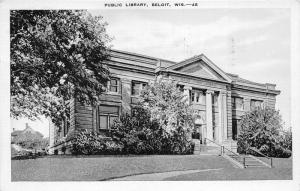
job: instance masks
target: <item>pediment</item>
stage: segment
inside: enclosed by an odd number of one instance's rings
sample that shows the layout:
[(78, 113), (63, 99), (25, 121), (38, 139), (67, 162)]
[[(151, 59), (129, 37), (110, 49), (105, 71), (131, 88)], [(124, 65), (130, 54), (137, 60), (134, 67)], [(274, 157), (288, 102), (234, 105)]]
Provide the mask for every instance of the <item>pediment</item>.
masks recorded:
[(180, 68), (175, 71), (179, 71), (185, 73), (194, 75), (199, 76), (206, 78), (209, 78), (221, 80), (226, 80), (216, 72), (209, 67), (204, 63), (202, 61), (198, 61), (198, 62), (193, 63), (181, 68)]
[(231, 83), (231, 78), (223, 71), (219, 68), (206, 57), (202, 54), (202, 55), (197, 56), (184, 61), (178, 63), (168, 68), (168, 70), (172, 70), (178, 72), (195, 76), (200, 76), (198, 77), (204, 78), (218, 80), (227, 82)]

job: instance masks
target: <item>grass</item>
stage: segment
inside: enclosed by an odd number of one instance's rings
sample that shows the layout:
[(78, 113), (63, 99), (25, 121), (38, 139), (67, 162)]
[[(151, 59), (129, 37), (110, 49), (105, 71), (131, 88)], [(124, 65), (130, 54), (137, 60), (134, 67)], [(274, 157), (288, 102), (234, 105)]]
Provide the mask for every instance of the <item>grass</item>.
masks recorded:
[(235, 169), (223, 169), (219, 171), (213, 171), (200, 173), (196, 173), (177, 176), (166, 179), (167, 180), (292, 180), (292, 158), (288, 159), (280, 158), (274, 158), (273, 161), (274, 168), (257, 168)]
[[(152, 155), (148, 156), (69, 156), (58, 156), (48, 157), (26, 160), (12, 160), (12, 181), (92, 181), (107, 180), (118, 177), (122, 177), (131, 175), (149, 173), (164, 172), (182, 170), (193, 170), (212, 169), (223, 168), (223, 170), (213, 172), (197, 173), (174, 177), (170, 178), (170, 180), (234, 180), (240, 178), (246, 180), (250, 179), (252, 180), (260, 177), (262, 179), (291, 179), (292, 174), (291, 161), (290, 162), (274, 161), (274, 164), (279, 165), (285, 164), (285, 166), (272, 169), (240, 169), (234, 168), (232, 164), (224, 158), (216, 156), (206, 156), (188, 155), (184, 156), (172, 155)], [(286, 161), (290, 159), (283, 159), (283, 161)]]

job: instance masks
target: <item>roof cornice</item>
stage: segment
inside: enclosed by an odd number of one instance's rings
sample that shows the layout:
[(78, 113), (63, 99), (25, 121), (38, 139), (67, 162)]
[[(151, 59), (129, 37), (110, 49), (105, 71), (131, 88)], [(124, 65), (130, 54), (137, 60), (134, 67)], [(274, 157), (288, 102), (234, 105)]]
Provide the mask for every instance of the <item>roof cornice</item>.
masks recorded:
[(212, 78), (209, 78), (201, 76), (189, 74), (177, 71), (165, 69), (161, 69), (161, 70), (155, 72), (158, 73), (163, 73), (174, 74), (180, 76), (184, 76), (189, 78), (198, 79), (202, 79), (212, 81), (223, 83), (230, 84), (230, 82), (224, 80), (220, 80)]
[[(167, 68), (167, 70), (175, 70), (182, 67), (193, 63), (201, 60), (207, 64), (210, 67), (218, 74), (222, 77), (229, 83), (233, 82), (232, 81), (232, 79), (222, 70), (217, 66), (209, 59), (203, 54), (200, 54), (200, 55), (187, 59), (174, 65)], [(201, 77), (200, 75), (199, 77)]]

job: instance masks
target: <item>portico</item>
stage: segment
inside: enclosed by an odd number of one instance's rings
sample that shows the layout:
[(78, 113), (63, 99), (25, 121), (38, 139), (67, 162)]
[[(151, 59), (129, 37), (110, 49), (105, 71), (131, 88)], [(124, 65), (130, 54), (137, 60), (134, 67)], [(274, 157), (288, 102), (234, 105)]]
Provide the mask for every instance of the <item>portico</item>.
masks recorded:
[[(202, 105), (193, 103), (190, 96), (188, 99), (188, 103), (192, 105), (194, 109), (195, 117), (194, 123), (196, 132), (199, 132), (200, 136), (199, 137), (202, 141), (206, 138), (221, 144), (224, 141), (228, 139), (227, 134), (227, 105), (226, 92), (222, 91), (216, 91), (207, 89), (203, 95), (205, 98), (205, 103)], [(191, 91), (192, 87), (187, 86), (189, 87), (185, 87), (185, 95), (194, 95), (186, 91)], [(213, 102), (214, 99), (217, 100), (217, 104)]]
[[(232, 95), (226, 93), (230, 90), (231, 79), (204, 56), (200, 55), (199, 57), (194, 57), (172, 66), (165, 70), (160, 70), (160, 76), (177, 81), (179, 85), (183, 86), (183, 91), (187, 103), (192, 106), (195, 115), (194, 118), (194, 123), (195, 127), (193, 136), (191, 137), (198, 138), (203, 142), (205, 138), (221, 144), (225, 141), (231, 140), (230, 133), (227, 132), (231, 130), (230, 123), (228, 123), (228, 109), (231, 109), (231, 103), (227, 101), (231, 99), (227, 97)], [(199, 134), (199, 137), (194, 135)]]

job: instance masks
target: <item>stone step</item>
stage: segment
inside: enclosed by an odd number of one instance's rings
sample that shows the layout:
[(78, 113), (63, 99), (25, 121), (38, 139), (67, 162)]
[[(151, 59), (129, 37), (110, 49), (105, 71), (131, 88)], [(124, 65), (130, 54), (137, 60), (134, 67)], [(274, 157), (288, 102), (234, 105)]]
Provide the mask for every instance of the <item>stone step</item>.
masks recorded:
[(248, 164), (244, 165), (247, 167), (245, 168), (256, 168), (254, 167), (259, 168), (265, 168), (267, 166), (261, 165), (246, 165)]

